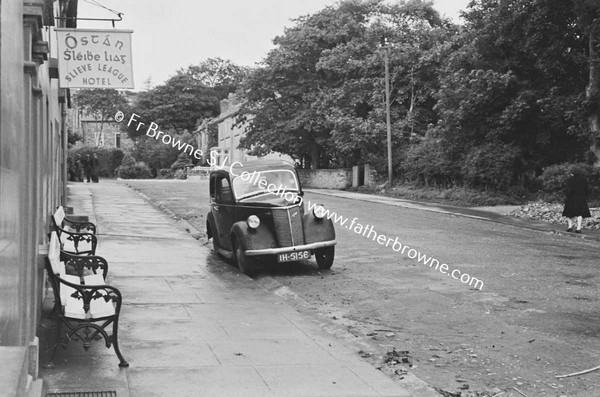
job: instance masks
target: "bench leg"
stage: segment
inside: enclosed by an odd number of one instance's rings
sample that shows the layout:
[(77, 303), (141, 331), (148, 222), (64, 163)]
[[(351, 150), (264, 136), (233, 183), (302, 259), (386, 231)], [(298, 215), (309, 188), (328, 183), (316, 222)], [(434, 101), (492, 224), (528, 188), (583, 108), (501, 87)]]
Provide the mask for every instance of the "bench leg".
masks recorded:
[(112, 334), (113, 344), (114, 349), (120, 361), (119, 366), (120, 367), (129, 367), (129, 363), (125, 360), (121, 352), (119, 347), (118, 334), (118, 317), (113, 323), (113, 330)]
[(50, 369), (55, 367), (54, 360), (56, 354), (60, 343), (61, 341), (61, 320), (57, 318), (55, 320), (56, 325), (55, 334), (55, 342), (52, 348), (52, 352), (50, 357), (47, 363), (43, 365), (45, 369), (46, 368)]
[(59, 302), (55, 301), (54, 304), (54, 305), (49, 314), (47, 315), (47, 319), (57, 318), (56, 317), (60, 310), (60, 306)]

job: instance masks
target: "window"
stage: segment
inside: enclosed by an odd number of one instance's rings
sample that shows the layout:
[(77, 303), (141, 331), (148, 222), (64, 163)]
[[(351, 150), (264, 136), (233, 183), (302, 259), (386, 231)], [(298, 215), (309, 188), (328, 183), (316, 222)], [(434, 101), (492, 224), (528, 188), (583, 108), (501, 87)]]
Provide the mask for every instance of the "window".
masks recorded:
[(117, 148), (121, 148), (121, 135), (120, 133), (116, 133), (115, 136), (115, 147)]
[(216, 201), (223, 203), (229, 203), (233, 202), (233, 197), (231, 189), (228, 179), (224, 177), (216, 180)]

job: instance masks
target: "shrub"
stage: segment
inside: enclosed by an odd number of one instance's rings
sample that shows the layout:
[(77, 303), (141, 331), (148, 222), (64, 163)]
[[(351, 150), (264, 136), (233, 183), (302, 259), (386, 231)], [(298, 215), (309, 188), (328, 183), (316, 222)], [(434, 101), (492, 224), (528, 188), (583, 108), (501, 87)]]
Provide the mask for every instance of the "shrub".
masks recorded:
[(193, 167), (193, 163), (191, 158), (187, 153), (183, 152), (181, 153), (180, 153), (177, 159), (171, 166), (171, 170), (180, 170), (184, 169), (184, 170), (189, 167)]
[(179, 169), (175, 171), (174, 176), (175, 179), (187, 179), (187, 170), (185, 169)]
[(565, 187), (573, 166), (577, 166), (585, 170), (590, 188), (589, 198), (592, 200), (597, 200), (600, 194), (600, 168), (588, 164), (580, 163), (563, 163), (549, 166), (545, 168), (542, 173), (538, 178), (541, 189), (544, 194), (544, 199), (551, 202), (562, 202), (564, 198)]
[(452, 185), (458, 178), (458, 173), (455, 166), (448, 160), (439, 141), (432, 139), (426, 139), (419, 144), (412, 146), (408, 151), (401, 170), (409, 181), (428, 186), (442, 186), (446, 187)]
[(170, 179), (174, 178), (174, 174), (176, 173), (172, 170), (168, 168), (161, 168), (163, 169), (158, 169), (157, 172), (156, 178), (159, 179)]
[(491, 188), (494, 190), (500, 190), (505, 191), (508, 187), (513, 179), (515, 164), (519, 155), (518, 151), (515, 147), (499, 142), (491, 142), (475, 148), (465, 157), (462, 166), (462, 172), (466, 181), (470, 186), (477, 187)]
[(132, 150), (132, 154), (136, 161), (145, 162), (151, 170), (154, 176), (158, 176), (158, 170), (170, 167), (177, 159), (179, 152), (174, 148), (169, 145), (166, 145), (153, 139), (145, 139), (139, 141)]
[(560, 194), (562, 195), (571, 171), (572, 163), (565, 163), (563, 164), (558, 164), (549, 166), (545, 168), (539, 178), (541, 189), (544, 193), (555, 194)]
[(123, 159), (122, 163), (118, 168), (118, 174), (119, 178), (126, 179), (148, 179), (152, 177), (150, 169), (144, 162), (136, 162), (134, 158), (130, 155), (126, 155)]

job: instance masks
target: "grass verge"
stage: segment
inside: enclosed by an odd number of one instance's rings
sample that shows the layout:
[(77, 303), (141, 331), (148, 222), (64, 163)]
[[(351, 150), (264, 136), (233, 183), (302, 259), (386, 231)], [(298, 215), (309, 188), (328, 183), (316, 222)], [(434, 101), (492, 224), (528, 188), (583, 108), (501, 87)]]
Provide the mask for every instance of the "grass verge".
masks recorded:
[(389, 189), (384, 189), (373, 186), (371, 187), (362, 186), (357, 188), (351, 188), (347, 190), (353, 191), (406, 199), (436, 203), (441, 203), (464, 207), (488, 206), (509, 205), (521, 205), (535, 199), (535, 195), (511, 195), (494, 192), (489, 192), (466, 188), (456, 187), (446, 189), (408, 185), (397, 185)]

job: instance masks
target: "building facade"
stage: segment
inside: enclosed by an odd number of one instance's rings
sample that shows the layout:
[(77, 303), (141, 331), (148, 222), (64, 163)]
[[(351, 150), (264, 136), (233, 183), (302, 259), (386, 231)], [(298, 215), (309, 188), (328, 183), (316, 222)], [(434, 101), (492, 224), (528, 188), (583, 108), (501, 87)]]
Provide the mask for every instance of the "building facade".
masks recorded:
[[(210, 152), (215, 153), (217, 160), (215, 165), (230, 164), (236, 161), (243, 163), (247, 161), (256, 160), (260, 157), (249, 155), (246, 150), (238, 148), (241, 140), (245, 134), (245, 125), (236, 123), (236, 117), (240, 112), (242, 104), (233, 93), (227, 99), (223, 99), (220, 103), (220, 115), (206, 124), (202, 124), (205, 132), (208, 124), (217, 124), (218, 128), (218, 139), (217, 146), (210, 149)], [(279, 153), (273, 152), (261, 157), (259, 159), (278, 159), (293, 162), (292, 157)], [(200, 131), (202, 136), (204, 132)]]
[(43, 258), (47, 248), (51, 214), (57, 206), (65, 203), (66, 187), (65, 181), (67, 137), (64, 120), (69, 100), (69, 91), (58, 88), (58, 74), (54, 15), (75, 17), (77, 1), (27, 0), (0, 1), (0, 356), (2, 360), (0, 367), (0, 395), (26, 395), (27, 389), (40, 382), (37, 378), (39, 350), (36, 333), (40, 320), (44, 287)]
[(128, 136), (128, 135), (121, 132), (119, 123), (112, 121), (102, 123), (99, 121), (90, 117), (84, 117), (80, 120), (79, 127), (79, 133), (83, 140), (77, 142), (77, 146), (112, 148), (118, 148), (126, 150), (132, 149), (134, 145), (133, 141)]
[[(134, 143), (126, 133), (122, 133), (119, 123), (111, 119), (102, 122), (97, 118), (85, 113), (82, 109), (77, 106), (77, 102), (74, 100), (72, 108), (68, 110), (67, 119), (67, 128), (70, 132), (78, 135), (82, 138), (74, 144), (74, 148), (85, 147), (114, 148), (122, 149), (126, 151), (130, 150), (134, 147)], [(118, 92), (127, 100), (130, 105), (134, 103), (137, 94), (126, 90)], [(72, 95), (76, 95), (76, 90), (74, 90)]]

